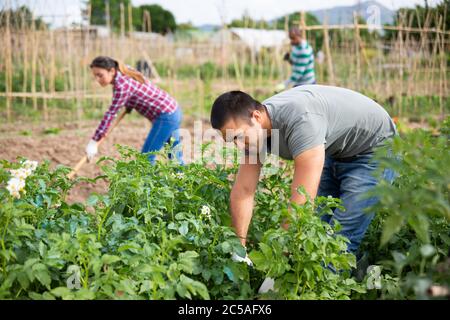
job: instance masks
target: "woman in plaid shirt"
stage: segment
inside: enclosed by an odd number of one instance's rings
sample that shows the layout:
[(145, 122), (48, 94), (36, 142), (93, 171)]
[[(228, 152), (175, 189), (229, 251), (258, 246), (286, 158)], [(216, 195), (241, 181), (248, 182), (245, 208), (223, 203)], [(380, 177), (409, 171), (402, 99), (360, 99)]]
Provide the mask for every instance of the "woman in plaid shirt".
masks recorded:
[[(142, 148), (142, 153), (158, 151), (173, 138), (173, 147), (177, 146), (175, 154), (179, 162), (183, 163), (178, 129), (180, 127), (182, 115), (181, 109), (175, 99), (166, 92), (154, 85), (143, 76), (140, 72), (136, 71), (109, 57), (99, 56), (93, 60), (90, 66), (92, 72), (97, 82), (102, 86), (113, 85), (113, 99), (111, 104), (86, 148), (86, 152), (88, 160), (92, 160), (98, 152), (98, 141), (103, 138), (120, 108), (125, 107), (130, 111), (134, 109), (152, 122), (152, 128)], [(155, 155), (149, 155), (149, 159), (153, 164), (155, 160)]]

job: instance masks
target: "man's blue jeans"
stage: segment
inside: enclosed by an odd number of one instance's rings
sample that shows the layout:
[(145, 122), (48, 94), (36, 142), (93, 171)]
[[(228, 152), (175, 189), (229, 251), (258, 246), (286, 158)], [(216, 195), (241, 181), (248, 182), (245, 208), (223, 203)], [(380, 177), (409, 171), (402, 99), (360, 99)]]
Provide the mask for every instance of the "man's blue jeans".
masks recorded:
[[(182, 117), (182, 112), (179, 106), (174, 113), (170, 114), (164, 113), (160, 114), (158, 118), (156, 118), (145, 142), (142, 148), (142, 153), (152, 152), (160, 150), (164, 145), (166, 143), (170, 143), (171, 138), (173, 138), (173, 151), (180, 164), (183, 165), (182, 153), (181, 148), (179, 130)], [(148, 158), (151, 163), (154, 164), (156, 155), (151, 153)], [(173, 154), (169, 152), (169, 158), (173, 159)]]
[[(331, 224), (335, 218), (343, 227), (339, 233), (347, 237), (351, 241), (348, 245), (348, 252), (356, 253), (367, 229), (374, 216), (374, 212), (366, 212), (366, 208), (371, 207), (379, 200), (375, 197), (365, 198), (365, 193), (370, 190), (379, 183), (379, 177), (378, 179), (373, 175), (378, 165), (372, 160), (373, 154), (357, 155), (351, 159), (339, 161), (338, 159), (326, 158), (318, 192), (319, 196), (331, 196), (342, 200), (345, 211), (334, 209), (334, 216), (325, 215), (321, 218)], [(394, 171), (385, 169), (381, 178), (391, 183), (394, 179)]]

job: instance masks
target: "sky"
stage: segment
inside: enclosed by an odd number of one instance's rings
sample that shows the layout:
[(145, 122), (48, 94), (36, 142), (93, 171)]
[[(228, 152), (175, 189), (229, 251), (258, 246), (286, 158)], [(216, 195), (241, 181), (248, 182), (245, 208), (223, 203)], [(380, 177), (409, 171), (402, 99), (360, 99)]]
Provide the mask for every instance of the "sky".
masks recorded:
[[(197, 26), (205, 24), (210, 24), (219, 25), (222, 21), (229, 22), (233, 19), (241, 17), (243, 13), (247, 11), (252, 18), (270, 20), (296, 11), (324, 9), (338, 6), (355, 5), (359, 0), (326, 0), (322, 1), (314, 0), (132, 0), (132, 5), (137, 6), (144, 4), (158, 4), (172, 12), (175, 16), (177, 23), (183, 23), (190, 22)], [(56, 27), (65, 25), (69, 25), (74, 22), (80, 22), (81, 18), (80, 11), (83, 1), (79, 0), (0, 0), (0, 11), (9, 5), (16, 6), (25, 4), (33, 10), (37, 16), (42, 16), (45, 21), (52, 24)], [(424, 0), (376, 0), (381, 4), (390, 9), (396, 10), (400, 7), (412, 7), (417, 4), (424, 4)], [(430, 6), (440, 2), (439, 0), (429, 0)]]

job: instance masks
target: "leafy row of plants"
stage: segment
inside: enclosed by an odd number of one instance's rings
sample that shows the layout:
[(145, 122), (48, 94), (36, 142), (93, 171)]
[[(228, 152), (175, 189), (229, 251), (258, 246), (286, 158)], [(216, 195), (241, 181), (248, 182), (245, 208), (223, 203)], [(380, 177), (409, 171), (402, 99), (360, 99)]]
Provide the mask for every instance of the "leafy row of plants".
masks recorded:
[[(0, 298), (13, 299), (251, 299), (263, 296), (256, 291), (267, 276), (275, 278), (277, 292), (271, 292), (277, 298), (348, 298), (353, 289), (361, 291), (348, 272), (355, 263), (354, 255), (341, 254), (345, 247), (345, 239), (333, 236), (335, 231), (315, 217), (312, 205), (296, 208), (292, 228), (287, 231), (280, 228), (280, 222), (287, 209), (287, 203), (275, 200), (288, 198), (288, 181), (282, 175), (266, 173), (262, 183), (250, 236), (253, 240), (246, 249), (256, 261), (254, 269), (231, 259), (232, 252), (244, 257), (245, 251), (231, 227), (228, 203), (233, 174), (237, 167), (209, 166), (204, 163), (191, 164), (183, 167), (169, 161), (159, 161), (152, 167), (145, 156), (129, 148), (119, 147), (122, 158), (118, 160), (103, 158), (100, 163), (105, 174), (95, 179), (108, 179), (110, 186), (107, 194), (92, 194), (85, 203), (68, 204), (65, 198), (76, 183), (89, 179), (83, 178), (71, 181), (66, 176), (70, 169), (62, 166), (50, 171), (48, 162), (40, 164), (22, 187), (20, 197), (16, 197), (3, 187), (11, 177), (11, 170), (17, 170), (21, 163), (2, 162), (0, 173), (0, 285)], [(328, 208), (337, 205), (333, 200), (328, 199)], [(330, 266), (343, 270), (343, 274), (337, 274)], [(268, 261), (269, 256), (279, 258)], [(297, 289), (291, 292), (292, 283)]]
[[(377, 213), (361, 249), (368, 253), (372, 269), (363, 281), (356, 281), (352, 274), (356, 267), (356, 258), (345, 250), (348, 240), (339, 234), (339, 224), (331, 226), (321, 221), (320, 214), (332, 214), (333, 209), (340, 206), (340, 200), (322, 197), (302, 206), (287, 207), (292, 166), (287, 165), (276, 171), (269, 163), (265, 165), (255, 201), (255, 209), (246, 249), (242, 247), (231, 226), (229, 211), (229, 194), (237, 164), (230, 166), (215, 165), (210, 162), (194, 163), (181, 167), (167, 159), (164, 152), (155, 165), (150, 165), (146, 156), (128, 147), (119, 147), (121, 159), (102, 158), (99, 162), (104, 174), (94, 179), (79, 178), (72, 181), (66, 176), (70, 169), (66, 167), (51, 169), (48, 162), (36, 165), (21, 159), (15, 163), (1, 161), (0, 169), (0, 299), (249, 299), (264, 298), (287, 299), (391, 299), (428, 298), (427, 290), (433, 285), (449, 286), (450, 211), (449, 206), (448, 125), (444, 125), (438, 138), (423, 130), (393, 140), (391, 146), (394, 156), (379, 153), (380, 169), (393, 168), (398, 175), (393, 185), (381, 184), (374, 191), (380, 200), (374, 209)], [(83, 203), (68, 204), (66, 197), (75, 184), (85, 181), (92, 182), (98, 179), (108, 179), (110, 188), (106, 194), (93, 194)], [(265, 278), (274, 279), (274, 290), (263, 294), (257, 290)], [(247, 249), (255, 267), (231, 259), (232, 252), (244, 257)], [(286, 217), (290, 227), (286, 230), (279, 226)], [(11, 183), (17, 175), (24, 182)]]
[[(442, 123), (439, 136), (424, 130), (417, 130), (393, 141), (391, 145), (394, 156), (388, 156), (385, 149), (377, 156), (381, 164), (380, 170), (391, 167), (396, 171), (397, 177), (393, 185), (382, 183), (373, 192), (381, 200), (374, 208), (377, 214), (362, 245), (362, 250), (368, 253), (370, 262), (379, 266), (379, 290), (369, 290), (365, 298), (403, 299), (430, 298), (432, 286), (450, 289), (450, 168), (449, 164), (450, 154), (449, 146), (450, 118)], [(449, 297), (447, 293), (444, 297)]]

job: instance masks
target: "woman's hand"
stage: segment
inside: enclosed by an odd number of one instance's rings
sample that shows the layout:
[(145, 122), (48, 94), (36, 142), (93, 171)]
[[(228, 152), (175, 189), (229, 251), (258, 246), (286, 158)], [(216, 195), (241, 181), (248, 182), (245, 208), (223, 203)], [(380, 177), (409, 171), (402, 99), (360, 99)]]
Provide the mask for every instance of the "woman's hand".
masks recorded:
[(88, 162), (89, 162), (95, 157), (98, 152), (98, 142), (92, 139), (91, 139), (86, 147), (86, 154)]

